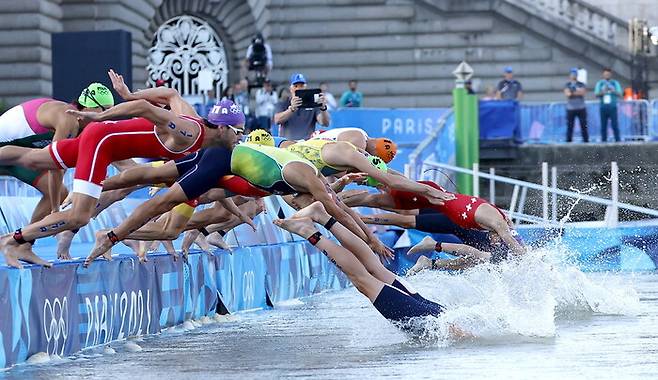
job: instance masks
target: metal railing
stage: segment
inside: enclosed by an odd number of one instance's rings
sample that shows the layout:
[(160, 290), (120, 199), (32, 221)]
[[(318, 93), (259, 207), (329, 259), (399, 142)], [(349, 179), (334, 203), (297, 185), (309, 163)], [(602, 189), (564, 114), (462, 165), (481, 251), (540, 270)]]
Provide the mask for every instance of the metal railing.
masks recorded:
[[(566, 103), (562, 102), (552, 103), (520, 103), (520, 123), (522, 140), (526, 143), (552, 144), (566, 142), (566, 131), (567, 127), (566, 112)], [(658, 139), (658, 105), (655, 100), (651, 102), (644, 100), (634, 100), (630, 101), (620, 101), (617, 106), (617, 115), (621, 138), (627, 141), (645, 141)], [(586, 101), (587, 123), (591, 142), (601, 142), (601, 129), (600, 106), (599, 101)], [(579, 121), (577, 121), (574, 131), (574, 141), (581, 141), (581, 135)], [(608, 121), (608, 139), (612, 140), (613, 136), (611, 128), (611, 122)]]
[[(518, 225), (521, 221), (548, 226), (559, 226), (562, 222), (558, 215), (559, 206), (558, 201), (558, 196), (565, 197), (573, 201), (571, 207), (578, 202), (583, 201), (606, 206), (604, 222), (606, 226), (613, 227), (617, 226), (619, 210), (622, 209), (658, 218), (658, 210), (641, 207), (619, 201), (618, 197), (619, 191), (619, 184), (618, 167), (616, 162), (612, 162), (610, 179), (611, 185), (611, 199), (607, 199), (557, 188), (557, 172), (556, 167), (549, 168), (547, 163), (541, 163), (542, 183), (538, 184), (501, 176), (495, 174), (495, 169), (491, 168), (489, 173), (479, 172), (479, 164), (474, 164), (471, 170), (429, 160), (422, 164), (424, 168), (442, 169), (458, 173), (470, 174), (473, 180), (474, 196), (480, 196), (480, 179), (489, 180), (489, 192), (490, 202), (496, 204), (496, 183), (503, 183), (513, 186), (509, 210), (509, 215)], [(541, 193), (542, 204), (541, 215), (534, 215), (525, 213), (529, 190), (537, 191)], [(433, 178), (429, 179), (437, 180), (435, 173)], [(549, 171), (551, 180), (549, 185)]]
[(532, 13), (544, 18), (549, 17), (557, 19), (565, 23), (572, 29), (578, 30), (593, 39), (601, 41), (614, 46), (623, 47), (627, 46), (629, 33), (628, 28), (628, 22), (609, 13), (582, 0), (505, 0), (524, 7), (533, 11)]
[(409, 156), (409, 163), (405, 167), (405, 175), (409, 178), (418, 178), (420, 175), (419, 169), (422, 162), (434, 152), (436, 148), (436, 141), (443, 131), (443, 130), (449, 123), (449, 121), (454, 119), (454, 110), (451, 108), (439, 118), (437, 128), (432, 131), (416, 148)]

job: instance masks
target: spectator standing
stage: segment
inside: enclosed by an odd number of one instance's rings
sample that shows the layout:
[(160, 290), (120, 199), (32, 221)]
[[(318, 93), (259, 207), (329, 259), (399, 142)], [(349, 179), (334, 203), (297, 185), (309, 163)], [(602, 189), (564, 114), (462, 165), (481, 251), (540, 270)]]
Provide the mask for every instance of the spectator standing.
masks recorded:
[[(262, 33), (257, 33), (252, 42), (248, 47), (245, 55), (244, 66), (249, 70), (260, 72), (266, 77), (272, 70), (273, 64), (271, 46), (266, 43)], [(246, 72), (242, 76), (246, 76)]]
[(249, 92), (249, 85), (247, 79), (242, 79), (234, 85), (234, 102), (240, 106), (245, 117), (245, 130), (250, 130), (254, 129), (254, 125), (256, 124), (256, 120), (254, 116), (253, 108), (251, 106), (251, 100)]
[(481, 100), (485, 101), (489, 101), (496, 100), (496, 91), (494, 87), (490, 85), (485, 88), (485, 93)]
[(499, 82), (497, 88), (496, 98), (500, 100), (514, 100), (521, 101), (523, 96), (523, 89), (521, 83), (514, 78), (512, 66), (508, 66), (504, 68), (504, 79)]
[(596, 83), (595, 90), (595, 95), (600, 98), (601, 137), (603, 142), (607, 142), (608, 121), (610, 121), (614, 136), (616, 142), (621, 141), (619, 128), (618, 124), (617, 105), (618, 98), (622, 96), (622, 88), (619, 82), (612, 78), (612, 69), (608, 68), (605, 68), (602, 75), (604, 77)]
[(265, 79), (262, 89), (257, 90), (255, 98), (256, 102), (255, 115), (257, 119), (258, 127), (269, 132), (274, 111), (277, 105), (278, 99), (277, 93), (275, 92), (269, 79)]
[(328, 84), (325, 82), (321, 82), (320, 85), (320, 89), (324, 95), (327, 100), (327, 106), (329, 111), (333, 111), (337, 109), (337, 102), (334, 96), (329, 91)]
[(350, 80), (348, 83), (349, 90), (344, 92), (341, 97), (340, 102), (340, 107), (350, 107), (355, 108), (363, 106), (363, 95), (361, 92), (357, 91), (357, 87), (358, 83), (356, 80)]
[(566, 109), (567, 115), (567, 131), (566, 142), (572, 142), (573, 132), (576, 116), (578, 119), (580, 124), (582, 136), (584, 142), (589, 142), (589, 138), (587, 126), (587, 113), (585, 101), (586, 87), (583, 82), (578, 81), (578, 68), (571, 68), (569, 80), (566, 84), (564, 89), (564, 93), (567, 99)]
[(467, 90), (467, 94), (471, 95), (475, 95), (475, 91), (473, 88), (473, 84), (471, 80), (466, 80), (464, 83), (465, 89)]
[(287, 101), (279, 102), (274, 119), (275, 124), (280, 125), (280, 131), (279, 136), (292, 140), (307, 139), (315, 130), (315, 126), (316, 122), (325, 127), (329, 126), (330, 122), (330, 116), (327, 110), (326, 99), (322, 93), (320, 95), (320, 103), (323, 105), (319, 108), (301, 109), (302, 99), (295, 95), (295, 91), (306, 88), (307, 81), (301, 73), (295, 73), (290, 78), (290, 88), (291, 98)]

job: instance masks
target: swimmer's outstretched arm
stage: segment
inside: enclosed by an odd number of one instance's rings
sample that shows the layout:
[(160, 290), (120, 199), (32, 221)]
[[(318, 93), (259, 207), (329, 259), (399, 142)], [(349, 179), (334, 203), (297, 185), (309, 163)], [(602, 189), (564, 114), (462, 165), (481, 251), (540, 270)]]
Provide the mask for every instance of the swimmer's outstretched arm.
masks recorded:
[(160, 166), (154, 166), (150, 163), (142, 165), (135, 166), (123, 171), (117, 175), (108, 178), (103, 181), (103, 191), (125, 188), (137, 185), (148, 185), (160, 183), (170, 183), (175, 181), (178, 177), (178, 172), (175, 161), (171, 160)]
[(158, 87), (140, 90), (132, 92), (125, 83), (123, 77), (119, 74), (110, 69), (108, 74), (115, 90), (123, 99), (127, 101), (143, 99), (155, 104), (168, 105), (174, 113), (199, 117), (195, 109), (181, 97), (179, 93), (175, 89), (167, 87)]

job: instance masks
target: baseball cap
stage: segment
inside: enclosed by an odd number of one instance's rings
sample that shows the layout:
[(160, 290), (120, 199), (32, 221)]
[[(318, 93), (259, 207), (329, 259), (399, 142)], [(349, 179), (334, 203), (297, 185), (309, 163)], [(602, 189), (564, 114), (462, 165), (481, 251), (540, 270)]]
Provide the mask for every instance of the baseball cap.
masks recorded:
[(385, 138), (375, 138), (375, 155), (380, 158), (386, 163), (387, 163), (393, 160), (397, 152), (397, 146), (392, 140)]
[(92, 83), (84, 89), (81, 93), (78, 99), (78, 103), (84, 107), (89, 108), (97, 108), (95, 107), (108, 108), (114, 106), (114, 100), (113, 96), (111, 92), (107, 87), (100, 83)]
[(512, 73), (513, 71), (512, 67), (511, 66), (507, 66), (504, 68), (504, 72), (507, 73)]
[(574, 67), (570, 69), (570, 74), (572, 74), (577, 75), (578, 73), (578, 68)]
[(208, 121), (213, 124), (218, 126), (221, 125), (232, 125), (230, 126), (244, 125), (245, 121), (245, 117), (239, 105), (230, 100), (223, 100), (216, 103), (208, 114)]
[(295, 73), (290, 76), (290, 84), (292, 85), (296, 83), (307, 83), (307, 82), (303, 74), (299, 73)]
[[(368, 155), (367, 158), (373, 166), (374, 166), (379, 170), (385, 172), (387, 172), (387, 166), (385, 162), (379, 157), (370, 155)], [(369, 176), (366, 179), (366, 185), (368, 186), (375, 187), (377, 186), (381, 183), (373, 178), (373, 177)]]

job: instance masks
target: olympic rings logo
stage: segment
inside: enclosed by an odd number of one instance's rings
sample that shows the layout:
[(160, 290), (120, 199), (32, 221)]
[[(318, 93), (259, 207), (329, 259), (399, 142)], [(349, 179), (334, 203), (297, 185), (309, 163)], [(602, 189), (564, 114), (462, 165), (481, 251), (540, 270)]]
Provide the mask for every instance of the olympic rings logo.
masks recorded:
[[(68, 301), (65, 295), (60, 302), (60, 298), (55, 298), (52, 302), (48, 299), (44, 300), (43, 315), (43, 326), (46, 342), (46, 352), (49, 354), (54, 354), (63, 355), (68, 334), (67, 327), (68, 329)], [(52, 352), (51, 349), (51, 341), (52, 343)]]
[(248, 271), (243, 274), (243, 301), (245, 306), (249, 306), (253, 305), (255, 297), (255, 275), (253, 271)]

